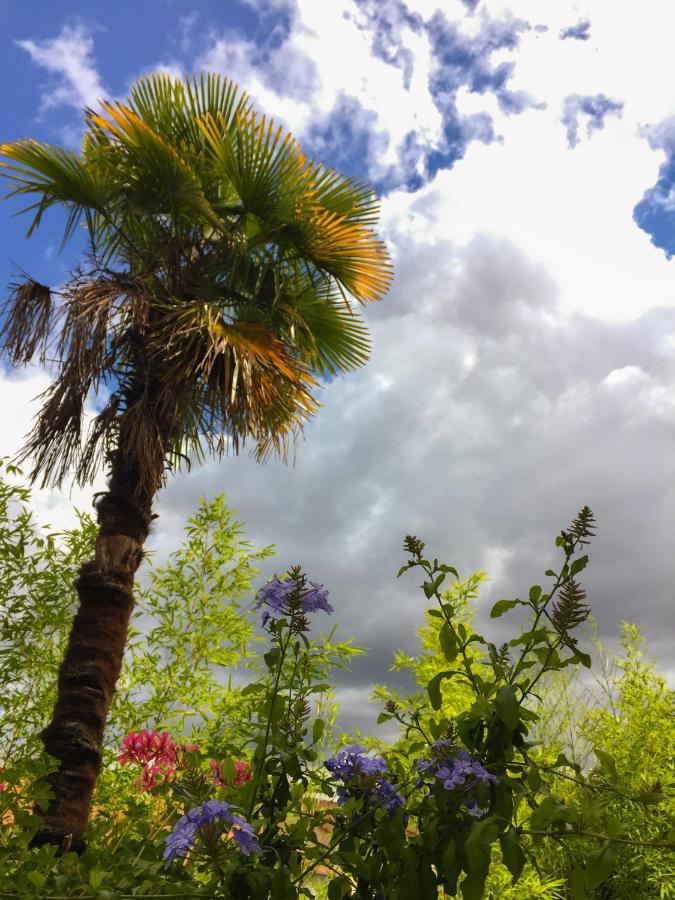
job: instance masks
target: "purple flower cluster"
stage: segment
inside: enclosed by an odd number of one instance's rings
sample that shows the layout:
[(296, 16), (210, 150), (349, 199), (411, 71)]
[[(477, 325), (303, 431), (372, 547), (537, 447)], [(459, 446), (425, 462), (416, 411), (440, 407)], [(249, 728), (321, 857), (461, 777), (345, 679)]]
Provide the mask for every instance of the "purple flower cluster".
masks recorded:
[(288, 578), (283, 581), (275, 577), (263, 586), (260, 591), (255, 606), (256, 610), (264, 606), (269, 608), (264, 611), (262, 617), (262, 625), (265, 626), (269, 620), (289, 615), (289, 600), (296, 590), (300, 587), (299, 608), (303, 614), (313, 613), (319, 610), (323, 610), (330, 614), (334, 609), (328, 602), (329, 591), (322, 585), (310, 582), (311, 587), (306, 588), (303, 581), (299, 581), (294, 578)]
[(383, 777), (388, 771), (386, 763), (382, 758), (367, 756), (367, 749), (359, 745), (349, 745), (324, 762), (324, 766), (344, 783), (337, 787), (337, 800), (340, 805), (344, 805), (350, 798), (363, 799), (365, 808), (370, 805), (384, 808), (391, 818), (398, 807), (404, 807), (405, 801), (390, 781)]
[(242, 818), (232, 813), (232, 805), (214, 798), (191, 810), (178, 821), (166, 839), (164, 857), (167, 866), (178, 857), (185, 857), (195, 843), (199, 830), (205, 825), (216, 820), (223, 820), (230, 826), (228, 836), (232, 837), (241, 852), (245, 855), (261, 852), (255, 833), (251, 825)]
[[(432, 759), (416, 759), (416, 767), (420, 775), (417, 781), (417, 787), (425, 784), (432, 790), (440, 786), (447, 791), (458, 791), (469, 814), (475, 817), (483, 816), (487, 810), (480, 809), (471, 792), (480, 784), (498, 784), (498, 778), (487, 771), (479, 761), (472, 758), (465, 748), (455, 748), (451, 741), (437, 741), (432, 744)], [(425, 781), (425, 777), (432, 777), (432, 782)]]

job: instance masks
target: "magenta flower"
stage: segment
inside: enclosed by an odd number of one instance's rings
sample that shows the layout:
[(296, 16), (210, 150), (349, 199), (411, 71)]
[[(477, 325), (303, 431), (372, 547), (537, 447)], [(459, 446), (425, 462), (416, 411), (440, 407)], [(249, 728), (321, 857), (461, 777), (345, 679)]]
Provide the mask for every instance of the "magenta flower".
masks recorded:
[(187, 751), (199, 750), (198, 745), (192, 743), (183, 746), (172, 740), (167, 731), (144, 730), (137, 733), (132, 731), (122, 740), (123, 748), (117, 756), (120, 766), (135, 763), (142, 766), (141, 776), (137, 783), (141, 790), (150, 791), (159, 784), (166, 783), (174, 778), (179, 767), (183, 761), (183, 754)]

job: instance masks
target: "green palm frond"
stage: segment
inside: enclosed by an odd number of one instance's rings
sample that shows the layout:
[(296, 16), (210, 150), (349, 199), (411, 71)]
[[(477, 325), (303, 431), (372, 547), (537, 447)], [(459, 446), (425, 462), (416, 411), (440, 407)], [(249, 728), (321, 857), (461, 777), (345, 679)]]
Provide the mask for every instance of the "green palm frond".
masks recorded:
[(0, 169), (10, 185), (9, 196), (36, 195), (39, 199), (22, 211), (35, 213), (27, 233), (29, 237), (40, 224), (44, 211), (56, 204), (64, 204), (70, 213), (65, 231), (64, 241), (68, 239), (82, 216), (86, 215), (93, 234), (93, 213), (104, 209), (114, 196), (116, 191), (115, 181), (111, 174), (89, 165), (72, 151), (31, 140), (21, 140), (0, 145), (0, 156), (4, 156), (8, 161), (0, 160)]
[(276, 314), (285, 317), (289, 328), (293, 330), (294, 343), (312, 368), (323, 376), (335, 376), (341, 372), (357, 368), (365, 364), (370, 356), (371, 344), (367, 327), (362, 318), (344, 303), (338, 292), (334, 291), (328, 296), (317, 296), (315, 292), (308, 291), (299, 296), (290, 298), (287, 302), (281, 301), (276, 308)]
[(198, 146), (201, 139), (199, 121), (205, 117), (213, 117), (223, 121), (226, 128), (232, 128), (238, 115), (245, 115), (251, 108), (250, 98), (232, 81), (211, 73), (203, 73), (189, 81), (177, 80), (166, 74), (156, 73), (138, 81), (132, 86), (128, 105), (130, 109), (165, 139), (183, 145)]
[[(205, 197), (199, 177), (187, 161), (181, 157), (177, 150), (132, 110), (123, 104), (102, 103), (102, 107), (109, 117), (93, 113), (89, 114), (90, 126), (108, 134), (112, 153), (108, 155), (107, 164), (122, 168), (130, 182), (128, 193), (138, 206), (140, 212), (158, 213), (176, 216), (185, 214), (200, 215), (217, 228), (222, 228), (223, 224)], [(102, 155), (106, 148), (100, 147)]]

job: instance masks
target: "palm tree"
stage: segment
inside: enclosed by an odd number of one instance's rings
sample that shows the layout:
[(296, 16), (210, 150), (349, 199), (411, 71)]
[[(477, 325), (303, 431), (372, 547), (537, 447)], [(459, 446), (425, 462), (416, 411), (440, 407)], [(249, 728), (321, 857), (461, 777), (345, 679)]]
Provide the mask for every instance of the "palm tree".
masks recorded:
[[(364, 364), (369, 354), (368, 333), (351, 302), (377, 300), (385, 294), (392, 274), (387, 252), (374, 233), (379, 207), (370, 187), (307, 158), (291, 136), (252, 109), (249, 99), (231, 82), (212, 75), (185, 82), (156, 74), (136, 82), (126, 103), (103, 102), (99, 113), (87, 109), (81, 153), (27, 139), (0, 145), (0, 170), (10, 183), (10, 194), (29, 196), (32, 234), (48, 208), (59, 205), (67, 210), (64, 243), (83, 225), (87, 250), (68, 283), (56, 291), (25, 276), (11, 288), (2, 328), (3, 348), (12, 364), (51, 363), (54, 377), (20, 457), (33, 459), (31, 477), (44, 485), (60, 485), (72, 472), (79, 483), (88, 483), (102, 465), (108, 476), (108, 490), (95, 499), (99, 529), (93, 559), (83, 566), (75, 583), (79, 604), (58, 678), (58, 692), (52, 719), (42, 733), (45, 749), (58, 760), (58, 770), (49, 778), (54, 793), (36, 841), (81, 850), (94, 787), (99, 772), (105, 722), (122, 662), (133, 598), (133, 585), (152, 518), (152, 501), (170, 472), (206, 451), (238, 453), (248, 439), (261, 461), (272, 451), (283, 455), (317, 404), (313, 394), (321, 378)], [(86, 429), (85, 401), (97, 397), (100, 409)]]

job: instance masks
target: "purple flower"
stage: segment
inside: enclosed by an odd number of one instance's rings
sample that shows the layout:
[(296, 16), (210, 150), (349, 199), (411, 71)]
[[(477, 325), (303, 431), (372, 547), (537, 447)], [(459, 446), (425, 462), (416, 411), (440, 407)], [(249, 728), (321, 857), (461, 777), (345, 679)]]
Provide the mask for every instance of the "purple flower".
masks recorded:
[(191, 810), (179, 819), (172, 831), (166, 838), (164, 856), (166, 867), (178, 857), (185, 857), (195, 843), (200, 829), (207, 823), (221, 819), (231, 826), (231, 835), (243, 854), (248, 855), (252, 852), (262, 852), (252, 826), (240, 817), (232, 813), (232, 805), (214, 798)]
[(386, 763), (382, 758), (366, 756), (367, 750), (361, 745), (349, 745), (334, 756), (325, 761), (324, 766), (335, 775), (345, 781), (358, 775), (373, 776), (388, 771)]
[(234, 815), (231, 832), (231, 836), (238, 846), (240, 851), (245, 855), (249, 856), (252, 852), (257, 853), (261, 853), (261, 849), (257, 840), (257, 838), (252, 826), (242, 818)]
[[(388, 772), (387, 764), (382, 758), (366, 756), (367, 749), (359, 745), (349, 745), (324, 762), (324, 766), (344, 783), (336, 788), (337, 803), (342, 806), (350, 799), (363, 799), (365, 807), (371, 805), (384, 808), (392, 818), (397, 808), (404, 806), (405, 801), (390, 782), (382, 776)], [(408, 820), (404, 813), (404, 821)]]
[[(446, 791), (461, 791), (463, 801), (470, 816), (480, 816), (485, 814), (485, 810), (479, 809), (472, 795), (473, 789), (479, 784), (498, 784), (498, 778), (487, 771), (479, 761), (472, 758), (466, 749), (462, 748), (455, 749), (450, 741), (437, 741), (432, 744), (432, 754), (434, 758), (430, 760), (424, 758), (416, 760), (415, 764), (420, 776), (416, 782), (416, 788), (425, 785), (432, 790), (440, 782)], [(434, 778), (432, 782), (425, 781), (425, 776)]]
[(454, 767), (450, 768), (446, 766), (443, 766), (436, 771), (435, 776), (441, 780), (445, 789), (448, 790), (452, 790), (457, 787), (465, 785), (465, 774), (459, 769)]
[(382, 779), (373, 792), (382, 802), (381, 805), (392, 817), (397, 807), (405, 807), (405, 801), (402, 795), (396, 791), (395, 787), (387, 779)]
[(264, 627), (269, 620), (289, 615), (290, 611), (289, 602), (292, 595), (299, 589), (299, 608), (303, 614), (308, 614), (323, 610), (331, 615), (333, 608), (328, 602), (329, 591), (319, 584), (310, 581), (311, 588), (305, 588), (304, 579), (287, 578), (284, 582), (276, 577), (261, 587), (255, 606), (256, 610), (264, 606), (270, 608), (263, 611), (261, 622)]

